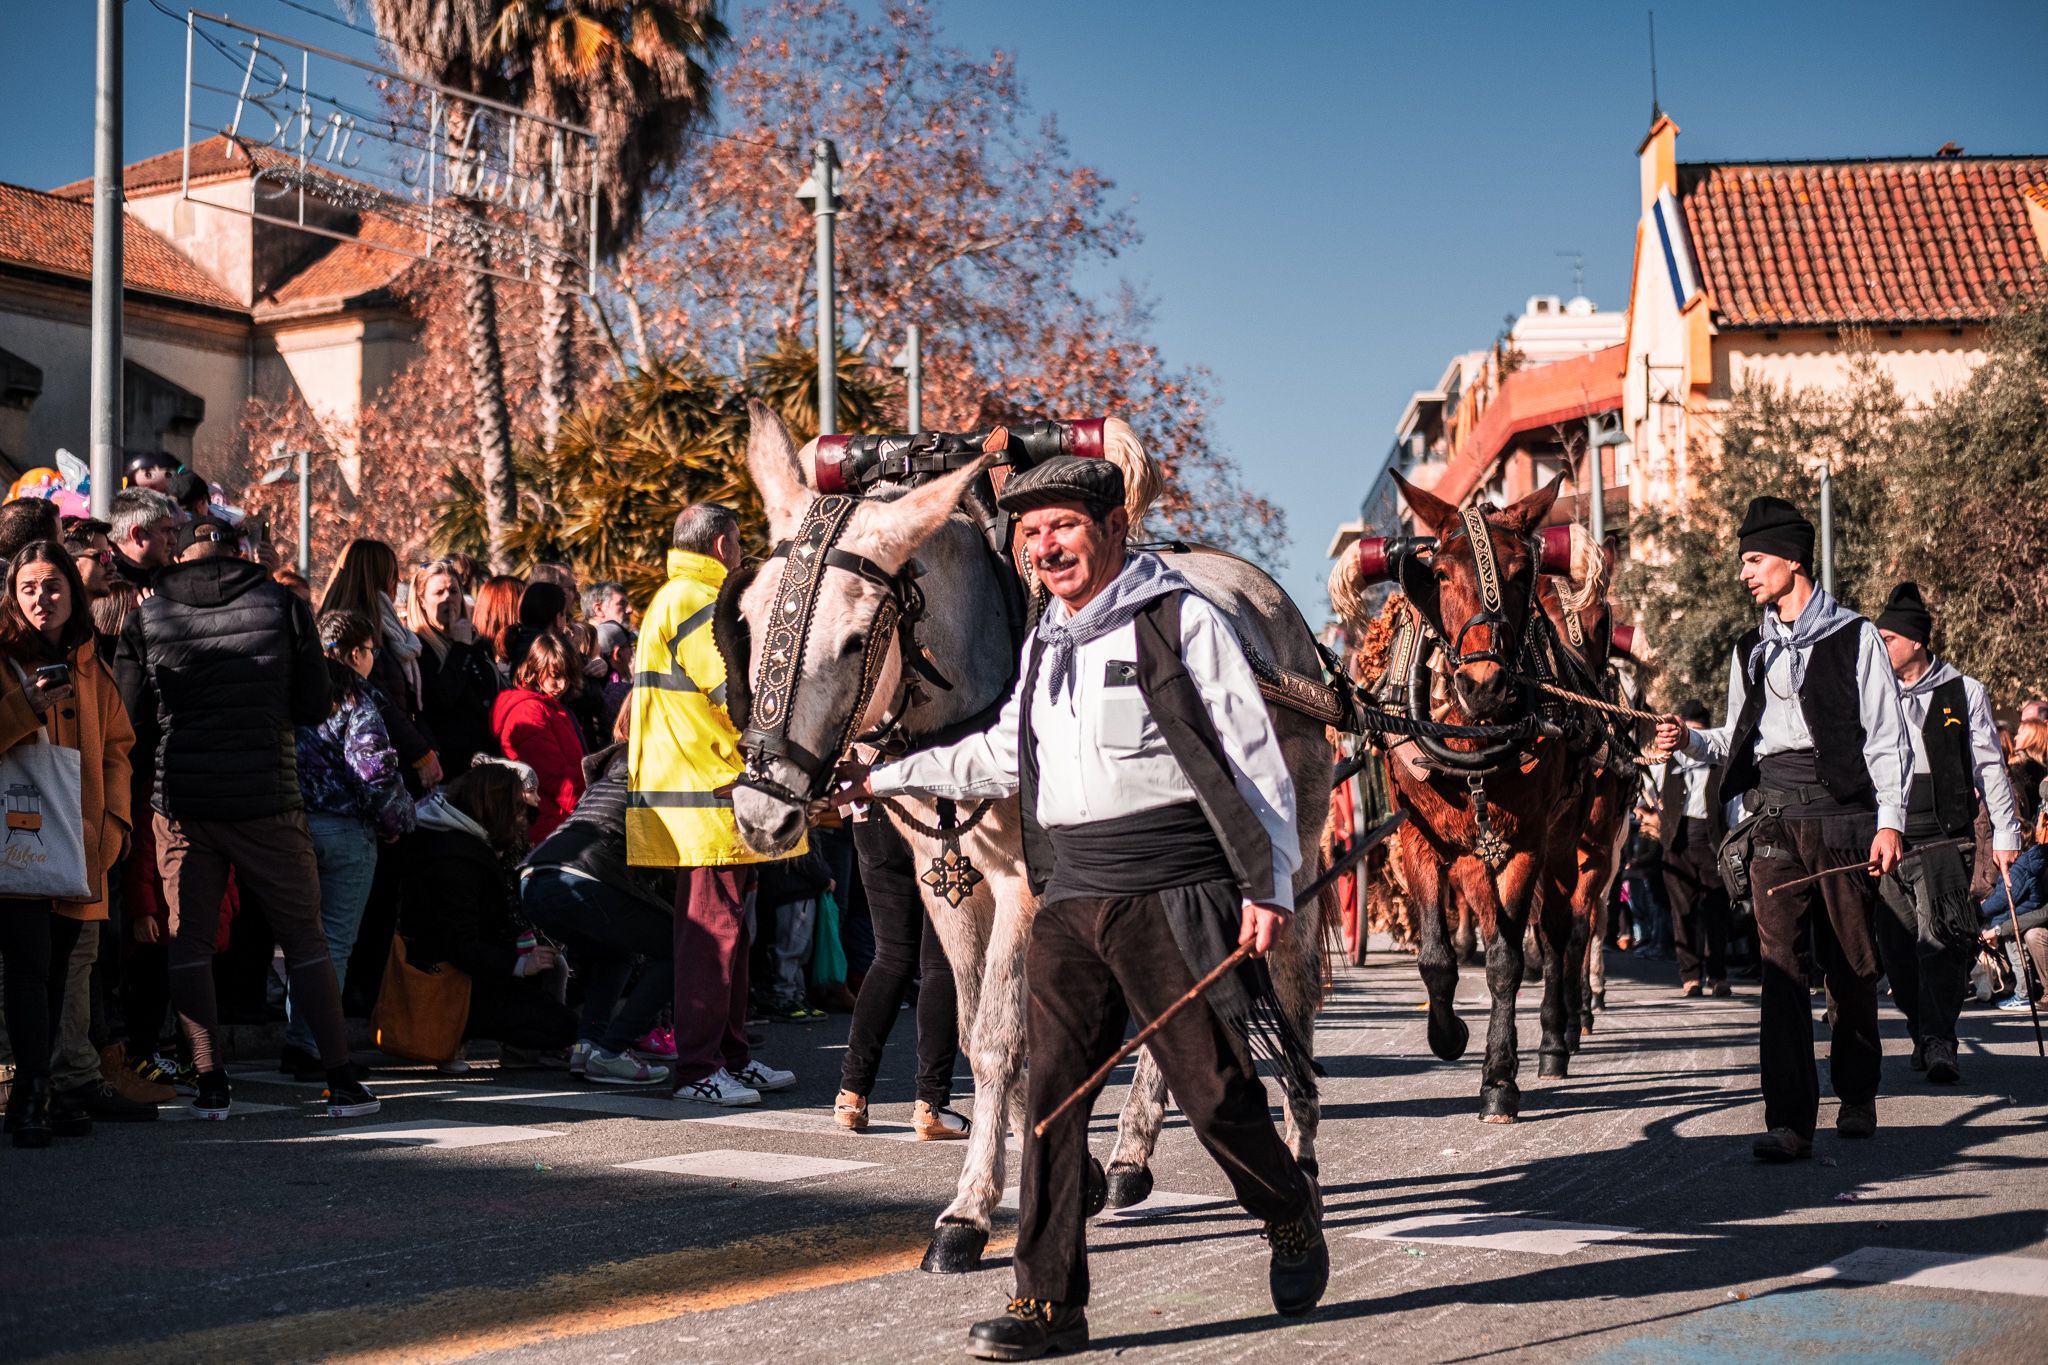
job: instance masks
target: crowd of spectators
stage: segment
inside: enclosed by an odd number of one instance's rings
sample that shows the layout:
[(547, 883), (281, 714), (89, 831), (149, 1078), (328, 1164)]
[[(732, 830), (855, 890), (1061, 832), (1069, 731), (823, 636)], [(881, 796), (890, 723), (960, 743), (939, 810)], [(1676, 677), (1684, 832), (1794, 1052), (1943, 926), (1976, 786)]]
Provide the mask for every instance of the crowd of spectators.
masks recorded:
[[(579, 584), (561, 564), (493, 576), (462, 554), (411, 565), (377, 539), (349, 541), (317, 589), (173, 460), (136, 461), (107, 521), (60, 517), (48, 501), (0, 504), (0, 759), (45, 742), (79, 754), (78, 816), (91, 895), (74, 900), (22, 895), (0, 866), (0, 988), (4, 988), (6, 1128), (17, 1148), (88, 1136), (95, 1122), (141, 1122), (184, 1100), (200, 1118), (226, 1118), (234, 1102), (227, 1062), (262, 1063), (274, 1046), (279, 1072), (322, 1085), (330, 1116), (374, 1114), (373, 1067), (407, 1062), (364, 1045), (394, 962), (467, 978), (467, 1010), (456, 1055), (428, 1060), (452, 1073), (480, 1064), (563, 1069), (586, 1083), (662, 1087), (682, 1101), (750, 1104), (796, 1080), (751, 1056), (771, 1022), (814, 1023), (834, 1010), (855, 1015), (839, 1108), (844, 1125), (862, 1129), (883, 1043), (898, 1011), (915, 1000), (919, 1033), (918, 1134), (964, 1137), (967, 1122), (947, 1108), (956, 1046), (952, 979), (909, 874), (909, 853), (884, 823), (818, 831), (802, 856), (763, 867), (708, 867), (629, 848), (628, 825), (663, 746), (689, 742), (657, 707), (635, 703), (636, 681), (698, 661), (674, 633), (642, 639), (635, 605), (619, 583)], [(737, 524), (722, 507), (686, 511), (671, 551), (671, 585), (710, 595), (738, 560)], [(732, 727), (707, 683), (692, 725)], [(7, 791), (10, 838), (32, 804)], [(705, 899), (707, 871), (724, 897)]]

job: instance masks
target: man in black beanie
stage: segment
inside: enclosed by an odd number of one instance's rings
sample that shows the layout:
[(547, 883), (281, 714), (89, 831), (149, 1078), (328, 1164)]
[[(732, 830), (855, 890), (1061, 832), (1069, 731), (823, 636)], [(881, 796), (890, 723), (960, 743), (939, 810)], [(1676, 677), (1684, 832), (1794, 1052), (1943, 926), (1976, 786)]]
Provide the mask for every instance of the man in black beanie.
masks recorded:
[(1880, 968), (1872, 927), (1876, 882), (1854, 871), (1781, 891), (1783, 885), (1811, 874), (1868, 865), (1881, 876), (1901, 858), (1911, 751), (1897, 689), (1876, 629), (1813, 582), (1814, 527), (1791, 503), (1774, 497), (1754, 498), (1739, 530), (1740, 576), (1763, 615), (1733, 651), (1723, 728), (1691, 728), (1676, 714), (1659, 719), (1658, 745), (1723, 765), (1723, 790), (1742, 795), (1753, 815), (1748, 871), (1763, 962), (1760, 1057), (1766, 1131), (1752, 1145), (1759, 1160), (1784, 1161), (1810, 1157), (1820, 1101), (1812, 1038), (1811, 998), (1798, 950), (1799, 932), (1810, 916), (1830, 998), (1832, 1084), (1839, 1103), (1835, 1129), (1842, 1138), (1873, 1137), (1882, 1054), (1875, 990)]
[(1906, 844), (1919, 854), (1883, 876), (1875, 934), (1894, 1000), (1907, 1019), (1914, 1045), (1911, 1065), (1936, 1084), (1959, 1080), (1955, 1025), (1979, 928), (1969, 893), (1972, 846), (1946, 843), (1973, 835), (1980, 798), (1992, 824), (1994, 861), (2004, 870), (2016, 860), (2022, 842), (2018, 812), (2002, 756), (1988, 694), (1982, 684), (1929, 651), (1933, 619), (1916, 584), (1906, 581), (1895, 586), (1876, 622), (1898, 682), (1913, 759), (1905, 828)]
[[(1674, 942), (1683, 997), (1729, 997), (1725, 959), (1730, 923), (1730, 904), (1718, 868), (1718, 846), (1727, 829), (1721, 786), (1721, 768), (1680, 750), (1649, 768), (1648, 779), (1660, 813), (1659, 830), (1666, 903), (1671, 909)], [(1689, 698), (1676, 713), (1691, 728), (1705, 728), (1711, 720), (1704, 702)]]

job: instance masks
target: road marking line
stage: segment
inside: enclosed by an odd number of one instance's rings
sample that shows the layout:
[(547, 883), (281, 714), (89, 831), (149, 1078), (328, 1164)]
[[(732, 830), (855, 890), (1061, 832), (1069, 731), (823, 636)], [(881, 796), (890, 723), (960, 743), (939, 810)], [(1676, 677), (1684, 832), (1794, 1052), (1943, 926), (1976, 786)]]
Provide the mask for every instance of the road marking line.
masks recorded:
[(775, 1153), (752, 1152), (729, 1149), (718, 1149), (709, 1151), (616, 1164), (615, 1169), (652, 1171), (717, 1179), (778, 1183), (874, 1167), (879, 1163)]
[[(932, 1228), (927, 1218), (906, 1215), (884, 1229), (851, 1232), (840, 1226), (804, 1229), (609, 1263), (550, 1277), (529, 1286), (449, 1289), (409, 1300), (267, 1318), (110, 1348), (48, 1358), (72, 1365), (216, 1365), (217, 1361), (322, 1361), (329, 1365), (450, 1365), (485, 1355), (595, 1336), (796, 1293), (868, 1280), (917, 1268)], [(987, 1255), (1007, 1253), (1014, 1239), (992, 1238)]]
[(560, 1131), (544, 1128), (481, 1124), (450, 1120), (424, 1120), (407, 1124), (333, 1130), (289, 1140), (299, 1142), (337, 1140), (362, 1140), (405, 1146), (452, 1150), (507, 1143), (538, 1140), (562, 1136)]
[(2048, 1298), (2048, 1259), (2007, 1255), (1972, 1256), (1903, 1248), (1864, 1247), (1827, 1265), (1803, 1272), (1808, 1279), (1839, 1279), (1866, 1283)]
[[(232, 1102), (229, 1118), (241, 1118), (260, 1114), (286, 1112), (292, 1106), (236, 1100)], [(190, 1121), (199, 1118), (187, 1098), (158, 1105), (158, 1121)]]
[(1639, 1229), (1609, 1225), (1594, 1225), (1515, 1216), (1465, 1212), (1443, 1212), (1393, 1220), (1348, 1234), (1352, 1238), (1394, 1241), (1424, 1241), (1439, 1244), (1557, 1256), (1573, 1255), (1594, 1244), (1621, 1239), (1636, 1234)]
[[(1110, 1218), (1140, 1220), (1155, 1218), (1179, 1209), (1232, 1203), (1230, 1197), (1221, 1195), (1194, 1195), (1177, 1193), (1155, 1189), (1146, 1199), (1137, 1204), (1120, 1209), (1107, 1209), (1104, 1216)], [(1010, 1185), (1005, 1190), (997, 1208), (1012, 1211), (1020, 1209), (1020, 1186)]]

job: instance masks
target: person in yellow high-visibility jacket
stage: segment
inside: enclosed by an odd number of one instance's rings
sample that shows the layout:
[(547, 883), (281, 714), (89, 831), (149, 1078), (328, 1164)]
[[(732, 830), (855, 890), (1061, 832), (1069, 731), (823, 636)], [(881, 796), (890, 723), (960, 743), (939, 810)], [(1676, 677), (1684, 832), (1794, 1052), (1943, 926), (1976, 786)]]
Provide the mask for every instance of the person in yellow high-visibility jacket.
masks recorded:
[(720, 586), (740, 561), (741, 534), (735, 514), (718, 504), (695, 504), (678, 514), (668, 558), (669, 579), (644, 613), (634, 665), (629, 746), (630, 789), (626, 817), (628, 861), (637, 866), (678, 868), (673, 935), (676, 980), (674, 1010), (676, 1099), (725, 1106), (759, 1104), (762, 1091), (788, 1089), (796, 1077), (751, 1059), (745, 1035), (748, 924), (760, 857), (747, 848), (737, 831), (729, 797), (717, 794), (742, 772), (739, 737), (725, 707), (726, 671), (713, 637), (712, 618)]

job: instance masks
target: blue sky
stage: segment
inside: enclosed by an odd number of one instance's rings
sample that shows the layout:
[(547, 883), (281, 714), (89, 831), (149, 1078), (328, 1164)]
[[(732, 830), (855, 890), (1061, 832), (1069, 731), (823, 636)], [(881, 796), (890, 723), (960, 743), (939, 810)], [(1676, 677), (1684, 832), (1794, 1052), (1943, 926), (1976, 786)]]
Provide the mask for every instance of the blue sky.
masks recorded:
[[(1217, 381), (1216, 433), (1252, 485), (1286, 509), (1293, 543), (1282, 581), (1312, 612), (1322, 603), (1323, 549), (1335, 524), (1355, 513), (1409, 392), (1435, 380), (1451, 353), (1488, 344), (1530, 293), (1570, 293), (1569, 249), (1585, 253), (1586, 290), (1604, 310), (1624, 306), (1637, 198), (1634, 153), (1651, 111), (1643, 4), (1231, 4), (1158, 0), (955, 0), (940, 7), (947, 36), (964, 47), (1013, 49), (1036, 107), (1057, 116), (1077, 158), (1102, 169), (1133, 204), (1146, 241), (1114, 265), (1157, 303), (1155, 338), (1172, 361), (1207, 365)], [(1952, 139), (1974, 153), (2048, 152), (2048, 4), (2037, 0), (1783, 4), (1720, 0), (1657, 7), (1661, 102), (1683, 128), (1679, 155), (1688, 160), (1923, 154)], [(0, 179), (43, 188), (90, 174), (94, 7), (85, 0), (12, 1), (0, 23), (0, 110), (11, 133), (0, 149)], [(130, 160), (177, 144), (183, 29), (142, 0), (128, 0)], [(368, 55), (368, 42), (305, 11), (340, 14), (331, 0), (213, 0), (235, 19)]]

